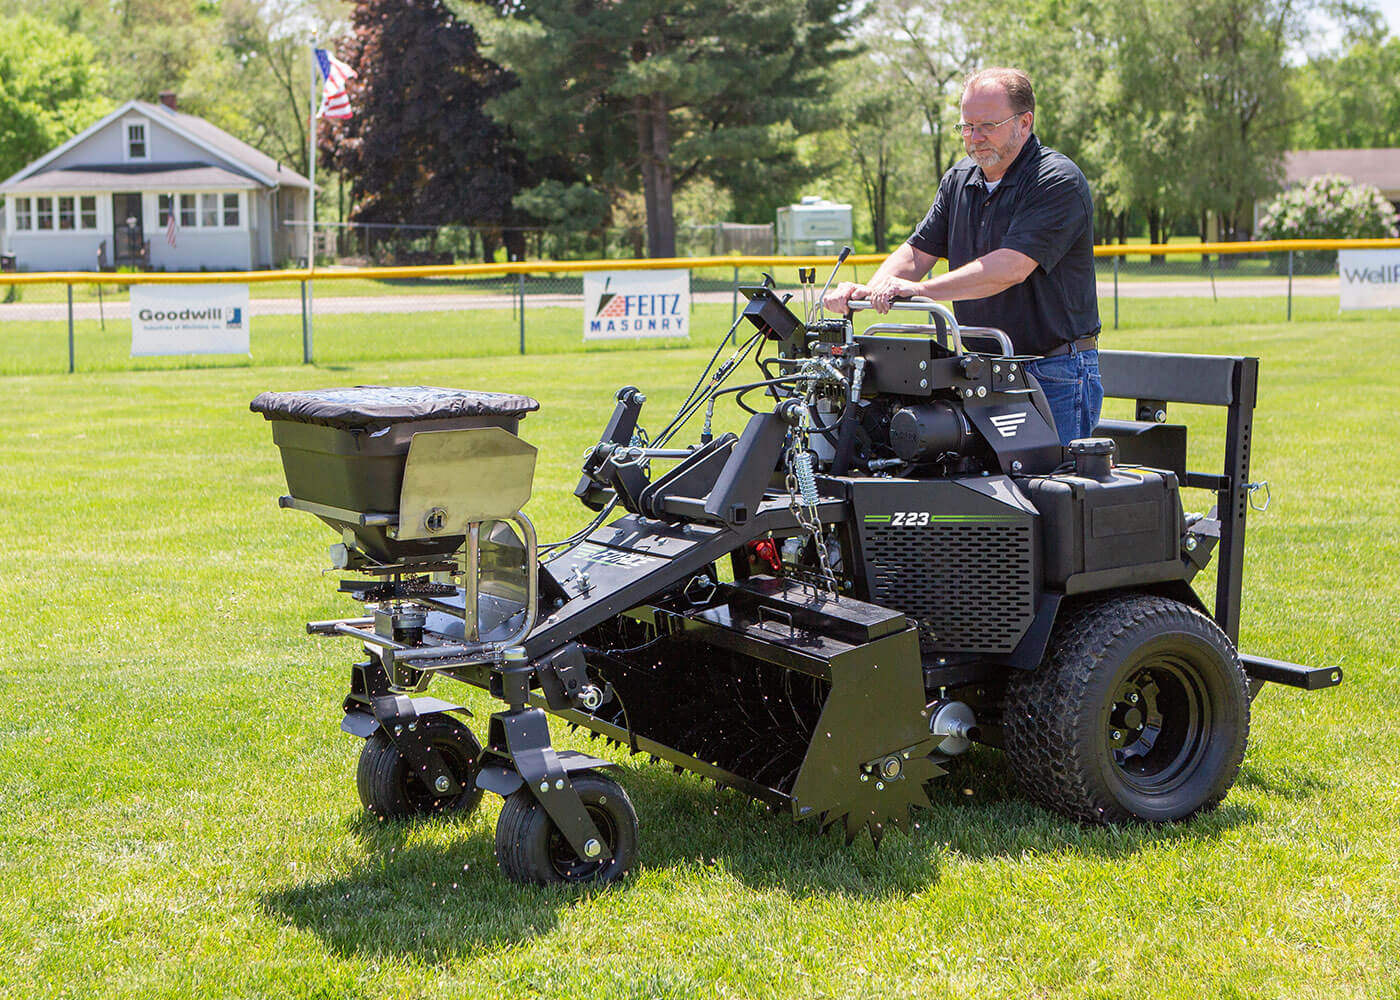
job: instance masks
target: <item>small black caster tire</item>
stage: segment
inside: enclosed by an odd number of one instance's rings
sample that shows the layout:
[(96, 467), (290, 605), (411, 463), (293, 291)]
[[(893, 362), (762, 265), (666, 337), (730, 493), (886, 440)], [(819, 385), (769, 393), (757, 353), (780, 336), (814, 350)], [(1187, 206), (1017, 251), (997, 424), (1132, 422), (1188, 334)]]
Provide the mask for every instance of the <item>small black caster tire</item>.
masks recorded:
[(504, 876), (516, 883), (530, 885), (603, 885), (623, 879), (634, 863), (638, 840), (638, 824), (634, 808), (621, 785), (597, 773), (586, 771), (573, 774), (570, 779), (613, 856), (606, 861), (583, 859), (575, 853), (529, 788), (522, 787), (506, 798), (497, 824), (495, 853)]
[(480, 801), (482, 793), (475, 783), (481, 755), (480, 745), (468, 727), (453, 717), (441, 713), (421, 717), (419, 724), (426, 739), (443, 757), (450, 771), (462, 788), (456, 795), (438, 795), (423, 782), (385, 732), (377, 729), (366, 741), (359, 758), (356, 783), (360, 800), (371, 814), (385, 821), (446, 814), (469, 814)]
[(1167, 822), (1182, 820), (1218, 805), (1237, 777), (1245, 751), (1250, 719), (1250, 688), (1232, 643), (1211, 618), (1179, 602), (1153, 595), (1120, 595), (1083, 604), (1063, 615), (1052, 634), (1045, 661), (1035, 672), (1017, 672), (1008, 685), (1004, 710), (1005, 747), (1011, 771), (1029, 798), (1041, 805), (1080, 820), (1103, 823), (1130, 821)]

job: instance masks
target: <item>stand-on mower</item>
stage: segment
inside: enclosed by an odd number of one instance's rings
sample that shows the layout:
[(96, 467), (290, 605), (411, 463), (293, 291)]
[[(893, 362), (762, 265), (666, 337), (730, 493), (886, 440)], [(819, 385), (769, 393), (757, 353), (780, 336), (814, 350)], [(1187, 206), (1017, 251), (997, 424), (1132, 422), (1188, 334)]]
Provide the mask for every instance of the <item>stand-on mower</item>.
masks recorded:
[[(271, 421), (290, 491), (280, 505), (313, 513), (342, 537), (330, 552), (363, 616), (308, 624), (311, 634), (351, 636), (366, 654), (352, 669), (342, 728), (365, 739), (356, 780), (364, 806), (383, 819), (474, 809), (484, 789), (503, 796), (495, 852), (507, 877), (522, 883), (612, 882), (635, 863), (637, 818), (607, 759), (551, 747), (548, 714), (741, 792), (795, 817), (878, 838), (929, 802), (925, 786), (975, 742), (1002, 748), (1027, 796), (1082, 822), (1176, 821), (1217, 805), (1234, 782), (1245, 751), (1252, 698), (1267, 680), (1311, 690), (1341, 683), (1341, 671), (1236, 654), (1247, 510), (1267, 495), (1248, 477), (1258, 361), (1253, 358), (1101, 352), (1106, 393), (1136, 401), (1136, 420), (1103, 420), (1095, 437), (1060, 446), (1042, 391), (1001, 331), (959, 326), (952, 312), (934, 302), (900, 302), (920, 323), (877, 323), (857, 335), (849, 318), (798, 318), (768, 283), (743, 290), (748, 302), (678, 412), (652, 437), (641, 428), (642, 391), (622, 388), (599, 442), (586, 453), (576, 496), (599, 516), (569, 539), (542, 547), (522, 509), (530, 497), (536, 451), (514, 433), (536, 401), (524, 396), (430, 388), (368, 387), (259, 395), (251, 407)], [(1187, 427), (1165, 422), (1172, 401), (1225, 408), (1224, 466), (1218, 473), (1187, 470)], [(420, 693), (440, 674), (484, 688), (505, 704), (487, 723), (484, 747), (460, 717), (467, 709)], [(711, 432), (714, 405), (724, 397), (750, 414), (741, 434)], [(1190, 585), (1218, 549), (1211, 607)], [(1183, 511), (1183, 486), (1215, 494), (1208, 514)], [(761, 376), (740, 386), (725, 383), (750, 355)], [(705, 411), (696, 442), (676, 443), (689, 418)], [(746, 319), (757, 329), (742, 343), (734, 334)]]

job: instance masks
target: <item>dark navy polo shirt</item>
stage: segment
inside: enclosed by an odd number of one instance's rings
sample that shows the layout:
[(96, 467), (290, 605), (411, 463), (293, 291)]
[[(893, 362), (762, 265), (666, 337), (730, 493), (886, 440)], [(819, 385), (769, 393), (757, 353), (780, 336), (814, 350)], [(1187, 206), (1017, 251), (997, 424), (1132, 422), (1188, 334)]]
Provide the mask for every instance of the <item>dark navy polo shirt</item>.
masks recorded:
[(996, 327), (1008, 333), (1018, 353), (1043, 355), (1058, 345), (1100, 332), (1093, 253), (1093, 211), (1089, 185), (1079, 168), (1066, 156), (1041, 145), (1033, 132), (995, 190), (989, 195), (981, 168), (969, 157), (958, 162), (942, 177), (934, 203), (907, 243), (922, 252), (947, 259), (951, 271), (998, 248), (1016, 249), (1038, 264), (1027, 279), (998, 294), (986, 298), (956, 302), (954, 308), (960, 324)]

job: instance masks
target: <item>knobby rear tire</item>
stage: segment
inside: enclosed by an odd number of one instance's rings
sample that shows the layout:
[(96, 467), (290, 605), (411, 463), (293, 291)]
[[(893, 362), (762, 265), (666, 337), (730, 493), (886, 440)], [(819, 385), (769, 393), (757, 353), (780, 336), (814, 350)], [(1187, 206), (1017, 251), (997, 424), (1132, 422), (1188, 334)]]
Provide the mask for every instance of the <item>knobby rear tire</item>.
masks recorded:
[(1209, 617), (1179, 602), (1157, 596), (1135, 594), (1090, 600), (1064, 613), (1053, 632), (1045, 660), (1035, 672), (1017, 672), (1008, 685), (1004, 714), (1006, 751), (1012, 773), (1029, 798), (1043, 806), (1080, 820), (1106, 824), (1134, 820), (1161, 822), (1181, 820), (1219, 805), (1238, 775), (1247, 742), (1250, 712), (1249, 684), (1232, 643)]

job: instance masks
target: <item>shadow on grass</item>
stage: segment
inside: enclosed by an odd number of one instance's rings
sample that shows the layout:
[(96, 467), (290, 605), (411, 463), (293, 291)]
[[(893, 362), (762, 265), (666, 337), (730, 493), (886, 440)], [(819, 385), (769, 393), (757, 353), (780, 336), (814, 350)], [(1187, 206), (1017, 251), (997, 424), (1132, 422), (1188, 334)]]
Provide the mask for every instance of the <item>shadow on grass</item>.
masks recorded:
[[(1231, 804), (1184, 824), (1095, 827), (1078, 824), (1034, 807), (1017, 795), (998, 753), (982, 751), (958, 760), (949, 775), (931, 785), (932, 809), (916, 811), (906, 833), (890, 832), (877, 850), (867, 835), (847, 846), (839, 829), (821, 835), (814, 824), (797, 824), (736, 793), (718, 790), (702, 780), (652, 767), (620, 772), (638, 811), (641, 834), (638, 868), (628, 881), (605, 892), (624, 896), (634, 891), (648, 872), (671, 871), (681, 880), (701, 871), (732, 879), (753, 890), (781, 892), (797, 900), (818, 897), (877, 899), (918, 894), (939, 883), (944, 860), (952, 855), (978, 860), (1025, 856), (1077, 856), (1117, 861), (1156, 844), (1207, 841), (1252, 818), (1247, 809)], [(430, 824), (380, 823), (363, 814), (352, 826), (367, 852), (364, 861), (347, 875), (293, 886), (263, 896), (264, 907), (345, 953), (384, 955), (410, 953), (430, 962), (518, 943), (551, 931), (570, 907), (587, 903), (600, 889), (518, 887), (502, 878), (494, 860), (495, 797), (488, 796), (479, 813), (456, 820), (434, 820)]]
[(1246, 762), (1241, 769), (1238, 783), (1243, 787), (1281, 797), (1292, 802), (1315, 797), (1332, 787), (1330, 782), (1309, 771), (1283, 764), (1272, 763), (1263, 767)]

